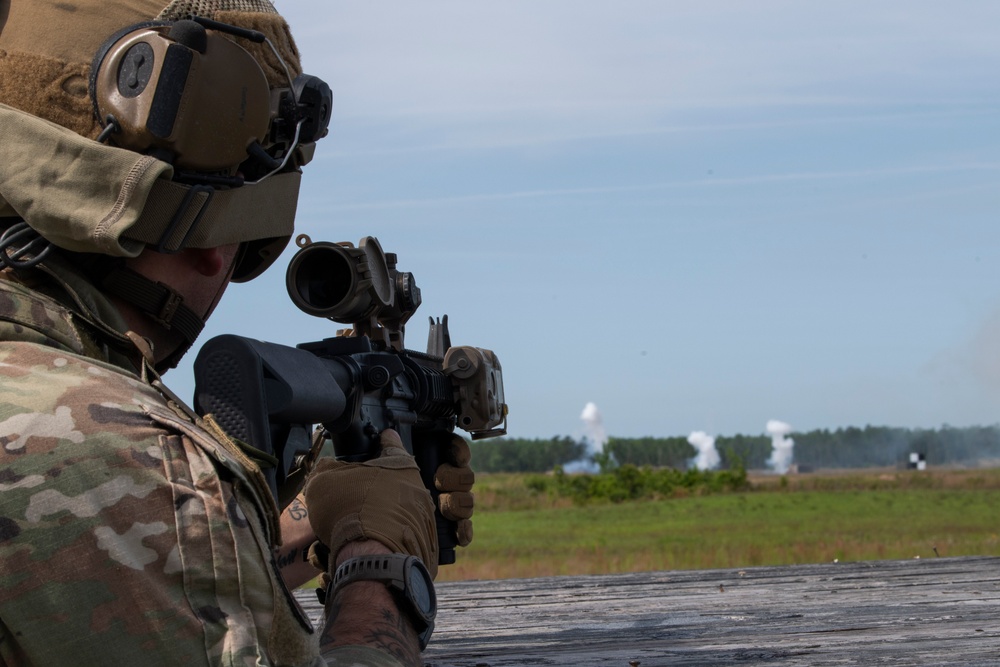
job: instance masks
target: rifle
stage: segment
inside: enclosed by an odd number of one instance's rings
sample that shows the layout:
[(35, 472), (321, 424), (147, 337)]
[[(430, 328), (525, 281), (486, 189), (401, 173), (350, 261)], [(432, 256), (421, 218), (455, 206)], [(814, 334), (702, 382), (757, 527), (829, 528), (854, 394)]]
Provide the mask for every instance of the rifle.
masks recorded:
[[(420, 291), (411, 273), (398, 271), (396, 254), (384, 253), (375, 237), (366, 237), (357, 244), (317, 242), (302, 234), (295, 240), (299, 248), (286, 271), (286, 286), (292, 302), (305, 313), (352, 325), (331, 338), (290, 347), (234, 335), (220, 335), (205, 342), (194, 363), (196, 412), (211, 413), (219, 425), (259, 460), (271, 466), (262, 468), (280, 508), (284, 508), (300, 490), (313, 457), (330, 442), (337, 459), (359, 462), (380, 455), (379, 434), (389, 428), (396, 430), (419, 466), (422, 480), (438, 506), (434, 475), (457, 426), (470, 433), (473, 440), (506, 434), (506, 411), (500, 362), (492, 351), (469, 346), (451, 347), (447, 315), (436, 321), (432, 317), (426, 354), (404, 348), (405, 324), (421, 304)], [(441, 565), (455, 562), (455, 526), (436, 510)]]

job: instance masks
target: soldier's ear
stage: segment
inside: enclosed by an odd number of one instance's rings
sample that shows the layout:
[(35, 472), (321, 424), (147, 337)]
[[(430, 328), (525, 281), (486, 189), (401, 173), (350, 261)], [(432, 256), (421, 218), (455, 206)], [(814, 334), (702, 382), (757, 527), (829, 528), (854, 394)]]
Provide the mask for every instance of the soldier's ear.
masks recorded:
[(213, 248), (188, 248), (183, 251), (187, 256), (192, 269), (201, 275), (207, 277), (214, 277), (229, 269), (234, 259), (238, 244), (228, 246)]

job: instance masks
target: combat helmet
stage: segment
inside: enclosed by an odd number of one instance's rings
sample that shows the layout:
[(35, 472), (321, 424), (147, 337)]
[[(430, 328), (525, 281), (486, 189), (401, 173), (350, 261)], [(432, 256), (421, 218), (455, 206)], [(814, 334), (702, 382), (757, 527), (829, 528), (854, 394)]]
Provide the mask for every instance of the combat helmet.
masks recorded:
[[(0, 263), (18, 267), (21, 260), (9, 251), (19, 243), (31, 261), (38, 262), (48, 244), (78, 254), (123, 258), (136, 256), (147, 246), (167, 253), (239, 243), (241, 248), (232, 279), (240, 283), (260, 275), (278, 256), (291, 236), (302, 166), (310, 160), (316, 141), (326, 134), (333, 102), (329, 87), (319, 78), (302, 74), (299, 55), (287, 25), (269, 0), (175, 0), (164, 6), (165, 0), (11, 0), (0, 5), (0, 220), (21, 222), (19, 242), (0, 241)], [(135, 288), (117, 286), (118, 296), (136, 302)], [(193, 341), (203, 322), (185, 336)]]

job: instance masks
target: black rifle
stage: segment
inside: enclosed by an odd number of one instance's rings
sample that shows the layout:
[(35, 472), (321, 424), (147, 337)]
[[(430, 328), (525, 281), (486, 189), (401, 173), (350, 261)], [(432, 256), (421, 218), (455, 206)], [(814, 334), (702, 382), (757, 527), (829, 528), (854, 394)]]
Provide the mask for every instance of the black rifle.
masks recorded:
[[(300, 249), (289, 264), (285, 280), (291, 300), (306, 313), (353, 325), (332, 338), (291, 347), (233, 335), (219, 336), (206, 341), (195, 360), (195, 409), (202, 415), (210, 413), (230, 436), (257, 450), (255, 458), (274, 464), (263, 469), (280, 508), (288, 505), (301, 488), (305, 464), (323, 442), (330, 442), (336, 458), (355, 462), (372, 458), (380, 453), (379, 434), (390, 427), (398, 432), (407, 450), (415, 456), (423, 481), (437, 503), (434, 475), (457, 425), (477, 439), (506, 434), (506, 411), (500, 362), (492, 351), (468, 346), (451, 347), (447, 316), (431, 322), (427, 353), (408, 350), (403, 345), (405, 323), (422, 302), (412, 274), (397, 271), (395, 254), (385, 254), (374, 237), (364, 238), (356, 249), (351, 243), (314, 243), (304, 234), (296, 239)], [(436, 511), (441, 565), (455, 562), (455, 524), (446, 520)]]

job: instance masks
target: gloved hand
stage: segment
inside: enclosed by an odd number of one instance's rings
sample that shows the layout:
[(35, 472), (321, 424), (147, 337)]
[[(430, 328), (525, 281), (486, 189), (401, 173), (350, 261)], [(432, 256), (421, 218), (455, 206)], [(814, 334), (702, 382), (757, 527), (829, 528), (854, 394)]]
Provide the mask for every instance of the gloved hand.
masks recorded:
[(351, 463), (325, 458), (318, 462), (305, 488), (305, 496), (311, 525), (316, 535), (330, 550), (333, 560), (344, 545), (355, 540), (377, 540), (394, 551), (420, 557), (432, 576), (436, 576), (438, 561), (438, 544), (434, 516), (434, 506), (429, 493), (422, 484), (418, 468), (412, 456), (407, 453), (396, 431), (386, 430), (380, 436), (382, 451), (379, 457), (361, 463)]
[(440, 465), (435, 473), (434, 481), (437, 489), (441, 492), (438, 501), (442, 515), (450, 521), (456, 521), (457, 542), (461, 546), (468, 546), (473, 537), (471, 517), (474, 509), (474, 497), (470, 492), (475, 481), (475, 474), (469, 466), (471, 459), (471, 451), (467, 441), (457, 434), (452, 434), (451, 441), (442, 453), (447, 462)]

